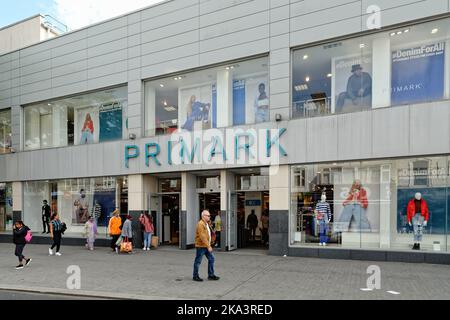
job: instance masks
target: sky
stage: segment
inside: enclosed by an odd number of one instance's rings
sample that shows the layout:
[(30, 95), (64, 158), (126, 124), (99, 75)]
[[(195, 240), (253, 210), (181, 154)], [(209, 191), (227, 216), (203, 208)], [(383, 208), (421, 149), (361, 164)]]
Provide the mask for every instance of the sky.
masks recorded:
[(67, 26), (71, 30), (75, 30), (89, 25), (98, 22), (136, 10), (148, 6), (164, 1), (165, 0), (12, 0), (0, 0), (0, 28), (27, 18), (40, 13), (43, 15), (49, 14)]

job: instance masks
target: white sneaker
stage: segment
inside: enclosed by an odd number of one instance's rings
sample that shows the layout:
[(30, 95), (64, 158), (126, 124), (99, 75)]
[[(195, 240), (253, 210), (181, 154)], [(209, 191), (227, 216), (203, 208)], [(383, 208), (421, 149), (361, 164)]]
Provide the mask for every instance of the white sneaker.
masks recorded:
[(325, 243), (323, 243), (323, 246), (327, 246), (327, 244)]
[(49, 248), (49, 255), (52, 256), (53, 254), (53, 250)]
[(62, 254), (58, 252), (57, 251), (55, 255), (57, 256), (61, 256)]
[(148, 249), (144, 247), (143, 250), (144, 251), (146, 251)]

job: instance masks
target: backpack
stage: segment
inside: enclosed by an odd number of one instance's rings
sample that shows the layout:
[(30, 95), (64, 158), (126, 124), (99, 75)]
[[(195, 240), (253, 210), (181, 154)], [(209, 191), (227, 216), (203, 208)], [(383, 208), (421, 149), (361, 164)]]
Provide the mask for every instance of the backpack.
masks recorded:
[(64, 234), (64, 233), (67, 229), (67, 227), (65, 223), (62, 223), (61, 228), (61, 233)]
[(25, 239), (26, 243), (30, 243), (32, 239), (32, 234), (31, 230), (28, 230), (25, 236)]

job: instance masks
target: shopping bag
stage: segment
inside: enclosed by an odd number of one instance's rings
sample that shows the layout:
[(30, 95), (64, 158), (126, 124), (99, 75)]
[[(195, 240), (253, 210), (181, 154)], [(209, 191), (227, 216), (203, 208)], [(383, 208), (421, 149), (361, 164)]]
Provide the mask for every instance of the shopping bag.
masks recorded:
[(159, 239), (157, 236), (152, 236), (151, 245), (152, 247), (156, 248), (158, 247)]
[(132, 252), (132, 244), (129, 240), (128, 242), (128, 238), (125, 238), (122, 242), (120, 246), (120, 252), (127, 253)]
[(118, 248), (120, 246), (123, 241), (123, 237), (121, 235), (116, 242), (115, 244)]

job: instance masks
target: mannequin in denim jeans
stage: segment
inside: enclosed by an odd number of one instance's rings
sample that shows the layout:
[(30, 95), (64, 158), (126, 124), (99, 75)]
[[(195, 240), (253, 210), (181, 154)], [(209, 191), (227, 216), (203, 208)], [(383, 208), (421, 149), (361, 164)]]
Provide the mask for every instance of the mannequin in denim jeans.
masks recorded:
[(414, 241), (413, 250), (420, 250), (420, 244), (422, 240), (423, 234), (423, 228), (427, 226), (429, 218), (428, 206), (423, 198), (421, 193), (417, 192), (414, 198), (409, 201), (407, 210), (408, 222), (411, 227), (413, 227), (414, 235)]
[(326, 195), (322, 193), (321, 200), (316, 206), (316, 216), (317, 224), (319, 228), (319, 236), (320, 234), (319, 245), (322, 246), (326, 246), (328, 239), (327, 235), (328, 227), (329, 224), (331, 219), (331, 211), (330, 206), (328, 202), (326, 202)]
[(367, 217), (366, 212), (368, 206), (367, 191), (363, 188), (360, 180), (355, 180), (349, 192), (349, 195), (343, 203), (344, 208), (338, 220), (335, 224), (335, 232), (348, 232), (353, 219), (356, 224), (356, 229), (360, 232), (370, 232), (371, 230), (370, 223)]

